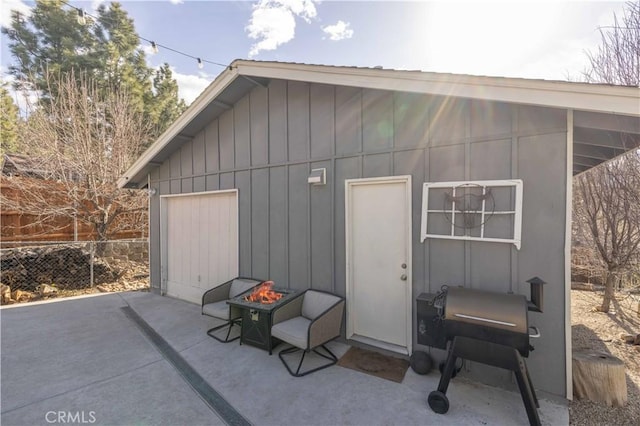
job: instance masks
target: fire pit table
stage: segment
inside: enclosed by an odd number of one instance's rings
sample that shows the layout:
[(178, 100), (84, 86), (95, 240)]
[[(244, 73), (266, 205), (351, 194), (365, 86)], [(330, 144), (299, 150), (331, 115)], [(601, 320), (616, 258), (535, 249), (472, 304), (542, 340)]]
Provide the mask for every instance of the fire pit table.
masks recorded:
[(280, 341), (280, 340), (271, 336), (272, 314), (275, 309), (288, 301), (296, 294), (295, 290), (274, 287), (272, 281), (268, 281), (253, 289), (249, 290), (227, 301), (228, 304), (240, 310), (242, 320), (241, 325), (240, 344), (246, 344), (260, 348), (268, 351), (271, 356), (272, 350)]

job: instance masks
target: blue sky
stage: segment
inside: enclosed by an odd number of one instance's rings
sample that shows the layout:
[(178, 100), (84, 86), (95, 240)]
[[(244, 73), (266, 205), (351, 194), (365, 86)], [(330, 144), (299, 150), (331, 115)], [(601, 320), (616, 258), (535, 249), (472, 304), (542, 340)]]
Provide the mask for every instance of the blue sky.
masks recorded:
[[(344, 1), (280, 0), (239, 1), (139, 0), (120, 2), (134, 20), (139, 36), (202, 59), (226, 64), (238, 58), (336, 65), (369, 66), (467, 74), (559, 80), (578, 79), (587, 62), (586, 51), (594, 51), (601, 39), (596, 27), (611, 25), (614, 13), (621, 15), (623, 3), (608, 1), (516, 1), (491, 3), (482, 1), (411, 1)], [(204, 62), (204, 69), (199, 69), (194, 59), (162, 49), (153, 55), (147, 42), (140, 45), (147, 50), (149, 63), (154, 66), (167, 62), (172, 66), (183, 97), (190, 102), (222, 71), (222, 67)], [(20, 0), (0, 0), (0, 24), (6, 24), (7, 10), (16, 8), (26, 13), (33, 3)], [(13, 61), (4, 40), (1, 45), (0, 70), (7, 80), (6, 69)], [(100, 0), (69, 2), (74, 6), (84, 8), (91, 14)]]

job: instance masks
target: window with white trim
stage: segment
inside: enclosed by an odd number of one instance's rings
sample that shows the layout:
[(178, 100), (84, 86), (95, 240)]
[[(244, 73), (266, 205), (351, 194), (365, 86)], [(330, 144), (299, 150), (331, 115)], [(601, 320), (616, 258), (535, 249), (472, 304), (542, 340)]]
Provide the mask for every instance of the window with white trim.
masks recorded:
[(523, 180), (496, 180), (423, 183), (423, 194), (421, 232), (421, 242), (428, 238), (513, 243), (518, 250), (521, 245), (522, 200)]

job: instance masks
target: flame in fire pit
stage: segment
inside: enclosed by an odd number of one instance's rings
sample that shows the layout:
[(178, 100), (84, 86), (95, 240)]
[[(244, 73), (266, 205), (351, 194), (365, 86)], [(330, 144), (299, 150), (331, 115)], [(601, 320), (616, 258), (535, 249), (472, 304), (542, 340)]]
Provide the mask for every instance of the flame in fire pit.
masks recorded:
[(272, 289), (274, 282), (272, 281), (265, 281), (252, 291), (252, 293), (244, 297), (245, 301), (264, 304), (271, 304), (277, 301), (284, 295)]

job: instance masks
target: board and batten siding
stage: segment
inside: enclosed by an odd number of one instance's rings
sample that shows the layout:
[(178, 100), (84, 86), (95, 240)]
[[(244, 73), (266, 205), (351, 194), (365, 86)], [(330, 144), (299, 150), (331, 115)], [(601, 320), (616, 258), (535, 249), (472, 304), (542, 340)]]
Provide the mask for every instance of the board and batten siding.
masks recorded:
[[(562, 396), (565, 392), (565, 367), (564, 288), (567, 130), (565, 110), (418, 94), (273, 80), (265, 87), (257, 87), (185, 144), (149, 175), (149, 184), (162, 195), (237, 188), (239, 193), (240, 275), (272, 279), (279, 285), (300, 290), (313, 288), (345, 295), (345, 232), (344, 179), (399, 175), (412, 175), (413, 211), (413, 299), (421, 292), (436, 292), (443, 285), (456, 285), (502, 292), (530, 293), (526, 280), (536, 275), (548, 282), (545, 288), (545, 313), (529, 313), (530, 324), (540, 327), (543, 336), (532, 343), (537, 347), (528, 360), (535, 387)], [(522, 247), (518, 252), (512, 244), (429, 239), (420, 244), (420, 215), (423, 182), (500, 179), (517, 179), (524, 181)], [(160, 288), (159, 225), (159, 197), (151, 197), (151, 288)], [(489, 383), (511, 381), (511, 373), (467, 362), (466, 368), (474, 376)], [(310, 169), (322, 167), (327, 169), (327, 184), (321, 187), (306, 184)]]

